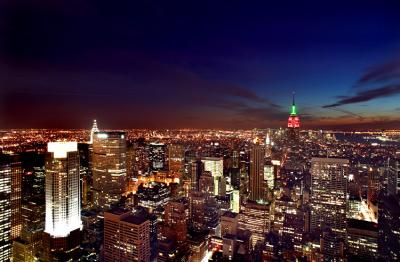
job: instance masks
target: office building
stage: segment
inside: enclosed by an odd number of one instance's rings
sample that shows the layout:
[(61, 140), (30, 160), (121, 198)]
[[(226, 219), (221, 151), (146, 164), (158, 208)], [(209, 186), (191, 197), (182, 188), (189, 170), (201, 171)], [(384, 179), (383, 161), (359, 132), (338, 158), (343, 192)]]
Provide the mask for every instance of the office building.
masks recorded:
[(151, 182), (146, 184), (141, 184), (138, 188), (137, 192), (138, 204), (143, 207), (149, 208), (151, 211), (162, 207), (169, 201), (171, 193), (168, 185), (164, 183)]
[(207, 195), (201, 192), (197, 191), (192, 191), (190, 194), (189, 198), (190, 202), (190, 220), (192, 228), (197, 231), (201, 231), (205, 229), (205, 223), (204, 219), (205, 213), (206, 197)]
[(345, 260), (344, 246), (344, 242), (341, 236), (332, 231), (331, 228), (325, 228), (322, 233), (322, 235), (320, 241), (321, 262), (344, 262)]
[(52, 142), (48, 144), (45, 166), (46, 174), (45, 198), (46, 196), (45, 232), (43, 238), (43, 243), (46, 260), (51, 261), (74, 259), (79, 253), (81, 221), (81, 212), (80, 189), (79, 156), (76, 142)]
[(264, 164), (265, 150), (264, 146), (255, 144), (251, 150), (250, 155), (250, 178), (249, 189), (250, 191), (249, 200), (255, 202), (264, 203), (267, 199), (267, 190), (268, 188), (266, 180), (264, 178)]
[(173, 237), (179, 245), (185, 243), (187, 238), (187, 223), (189, 211), (189, 204), (186, 198), (179, 198), (181, 199), (170, 200), (165, 206), (164, 217), (164, 221), (165, 225), (169, 227), (173, 232)]
[(331, 228), (333, 232), (341, 236), (345, 240), (346, 228), (346, 201), (347, 187), (348, 165), (349, 161), (347, 159), (325, 158), (311, 158), (311, 165), (311, 231), (318, 232), (322, 231), (326, 227)]
[(247, 230), (251, 232), (252, 238), (252, 246), (254, 247), (258, 242), (263, 243), (265, 239), (265, 234), (269, 232), (270, 228), (270, 205), (260, 204), (253, 202), (246, 202), (242, 207), (239, 216), (239, 229), (243, 231)]
[(184, 161), (185, 153), (183, 145), (175, 144), (172, 144), (168, 145), (168, 166), (170, 171), (173, 172), (178, 173), (182, 173), (184, 168)]
[(150, 169), (153, 171), (159, 171), (166, 170), (166, 145), (162, 143), (150, 143), (149, 146), (149, 153)]
[(134, 214), (130, 211), (121, 209), (114, 209), (104, 212), (104, 258), (104, 262), (121, 261), (141, 261), (146, 262), (150, 261), (151, 250), (150, 243), (150, 221), (146, 216), (139, 214)]
[(212, 172), (207, 171), (204, 171), (200, 177), (199, 182), (199, 191), (207, 195), (208, 196), (213, 196), (215, 191), (214, 188), (215, 179), (214, 178), (211, 173)]
[(379, 201), (378, 208), (379, 208), (378, 215), (378, 251), (379, 259), (383, 261), (400, 261), (400, 208), (399, 199), (390, 194), (385, 194), (381, 193), (379, 197)]
[(239, 214), (228, 211), (227, 211), (223, 213), (221, 217), (221, 223), (220, 221), (221, 227), (221, 235), (222, 237), (226, 235), (232, 235), (236, 236), (237, 234), (238, 225), (239, 219)]
[(220, 195), (221, 192), (218, 190), (222, 187), (219, 186), (220, 181), (219, 178), (223, 176), (223, 158), (217, 157), (204, 157), (200, 160), (203, 162), (204, 166), (204, 170), (207, 171), (211, 172), (212, 175), (214, 179), (214, 195)]
[(400, 163), (399, 159), (395, 158), (393, 158), (389, 160), (387, 179), (387, 189), (388, 193), (394, 196), (398, 196), (398, 195), (400, 191)]
[(11, 248), (12, 244), (11, 239), (11, 190), (12, 192), (11, 185), (12, 181), (11, 174), (11, 168), (10, 163), (8, 157), (1, 155), (0, 161), (0, 224), (0, 261), (6, 261), (10, 260), (11, 256)]
[(93, 182), (94, 204), (96, 206), (104, 209), (109, 207), (113, 203), (117, 203), (120, 199), (121, 195), (125, 193), (126, 181), (126, 147), (125, 132), (115, 132), (98, 132), (94, 134), (93, 143), (93, 153), (92, 166)]
[(189, 169), (191, 184), (190, 189), (195, 191), (199, 190), (199, 180), (204, 170), (204, 166), (203, 162), (198, 159), (194, 159), (196, 160), (192, 160), (189, 165)]
[(378, 224), (373, 222), (351, 219), (347, 219), (347, 245), (348, 257), (352, 257), (352, 261), (356, 261), (357, 259), (372, 260), (376, 260), (378, 257)]

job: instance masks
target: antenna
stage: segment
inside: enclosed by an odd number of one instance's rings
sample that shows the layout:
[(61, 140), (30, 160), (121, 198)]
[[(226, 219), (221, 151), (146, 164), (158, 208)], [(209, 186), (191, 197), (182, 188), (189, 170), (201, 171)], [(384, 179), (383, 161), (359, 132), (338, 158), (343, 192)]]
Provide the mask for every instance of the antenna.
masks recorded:
[(295, 91), (292, 91), (292, 104), (295, 105)]

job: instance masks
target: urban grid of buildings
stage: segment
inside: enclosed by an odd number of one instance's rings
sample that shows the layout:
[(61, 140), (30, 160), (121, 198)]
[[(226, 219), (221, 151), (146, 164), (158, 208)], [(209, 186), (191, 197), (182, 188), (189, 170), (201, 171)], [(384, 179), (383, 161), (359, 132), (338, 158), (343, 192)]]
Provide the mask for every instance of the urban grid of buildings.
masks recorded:
[(35, 261), (216, 261), (400, 261), (400, 133), (394, 130), (378, 132), (342, 132), (302, 130), (294, 98), (286, 128), (230, 131), (212, 130), (102, 130), (95, 120), (91, 130), (1, 130), (0, 181), (0, 261), (30, 262)]

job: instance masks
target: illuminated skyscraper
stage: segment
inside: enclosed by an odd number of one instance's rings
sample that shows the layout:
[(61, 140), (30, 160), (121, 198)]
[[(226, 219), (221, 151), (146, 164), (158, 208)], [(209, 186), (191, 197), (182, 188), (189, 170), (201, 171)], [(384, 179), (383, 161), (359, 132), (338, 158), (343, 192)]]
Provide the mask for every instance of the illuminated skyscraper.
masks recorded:
[(184, 161), (185, 153), (184, 148), (182, 145), (176, 144), (172, 144), (168, 145), (168, 162), (169, 170), (173, 172), (182, 172), (184, 167)]
[(0, 163), (0, 261), (9, 261), (11, 254), (11, 168), (7, 159), (1, 156)]
[(265, 154), (266, 152), (265, 156), (267, 157), (271, 157), (272, 151), (272, 144), (269, 132), (266, 134), (265, 143)]
[(252, 235), (252, 242), (253, 248), (257, 242), (263, 243), (265, 238), (265, 234), (269, 232), (270, 228), (270, 205), (258, 204), (254, 202), (248, 202), (242, 206), (239, 216), (239, 229), (244, 231), (249, 230)]
[(215, 157), (204, 157), (200, 160), (204, 163), (204, 170), (207, 171), (211, 172), (212, 175), (214, 179), (214, 195), (218, 195), (222, 192), (219, 191), (220, 188), (219, 183), (220, 185), (220, 180), (219, 178), (223, 176), (223, 158)]
[(47, 261), (72, 259), (79, 251), (80, 240), (81, 218), (80, 186), (79, 159), (78, 151), (76, 142), (50, 142), (48, 147), (45, 165), (46, 171), (46, 184), (45, 188), (46, 192), (46, 202), (45, 233), (43, 239), (44, 247)]
[(92, 144), (94, 140), (94, 135), (96, 132), (100, 132), (99, 131), (97, 124), (97, 121), (95, 120), (93, 120), (93, 125), (91, 131), (90, 138), (90, 142), (88, 143)]
[(126, 177), (126, 147), (125, 132), (101, 132), (95, 133), (93, 143), (93, 158), (92, 162), (93, 168), (92, 172), (93, 174), (93, 180), (94, 202), (95, 206), (102, 208), (107, 208), (113, 203), (118, 202), (122, 194), (125, 193)]
[(297, 108), (295, 104), (294, 93), (293, 91), (293, 101), (292, 103), (290, 115), (288, 119), (288, 124), (289, 134), (290, 138), (297, 141), (299, 137), (300, 119), (298, 115), (297, 114)]
[(348, 219), (347, 222), (348, 223), (347, 230), (347, 247), (348, 256), (352, 256), (355, 258), (350, 261), (356, 261), (355, 259), (365, 259), (362, 261), (376, 260), (378, 256), (378, 224), (372, 222), (352, 219)]
[(21, 197), (22, 189), (22, 172), (21, 163), (17, 155), (9, 155), (9, 163), (11, 171), (11, 239), (15, 239), (15, 238), (19, 237), (22, 229), (22, 224), (21, 207), (22, 209), (21, 201), (22, 195)]
[(311, 177), (312, 181), (311, 186), (311, 231), (321, 231), (326, 227), (330, 227), (333, 233), (340, 235), (345, 240), (346, 228), (346, 201), (347, 187), (348, 165), (349, 161), (347, 159), (325, 158), (311, 158)]
[(264, 164), (265, 150), (264, 146), (259, 145), (255, 144), (252, 149), (250, 153), (250, 193), (249, 200), (256, 202), (262, 202), (266, 201), (267, 197), (267, 188), (268, 188), (266, 180), (264, 180)]
[(149, 153), (150, 167), (152, 171), (156, 171), (165, 170), (166, 168), (166, 145), (162, 143), (150, 143), (149, 148)]

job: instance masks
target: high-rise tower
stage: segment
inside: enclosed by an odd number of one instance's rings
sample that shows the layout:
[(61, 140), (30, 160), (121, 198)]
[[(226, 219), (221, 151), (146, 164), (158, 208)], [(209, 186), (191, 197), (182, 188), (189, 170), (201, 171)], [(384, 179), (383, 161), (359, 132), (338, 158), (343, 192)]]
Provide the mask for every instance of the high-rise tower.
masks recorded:
[(267, 185), (265, 180), (264, 182), (264, 168), (265, 160), (264, 162), (265, 152), (265, 148), (261, 145), (255, 144), (252, 149), (250, 153), (250, 193), (249, 200), (257, 202), (261, 202), (263, 203), (266, 199), (266, 195)]
[(125, 193), (126, 179), (126, 147), (125, 132), (114, 131), (112, 132), (96, 132), (94, 136), (93, 145), (93, 154), (92, 165), (94, 200), (94, 205), (101, 208), (108, 208), (113, 203), (118, 202), (122, 194)]
[(95, 133), (98, 132), (99, 132), (98, 126), (97, 125), (97, 121), (95, 120), (93, 120), (93, 125), (91, 131), (90, 138), (90, 142), (88, 143), (92, 144), (93, 142), (93, 138)]
[(288, 119), (288, 123), (289, 135), (291, 139), (298, 139), (299, 136), (300, 120), (299, 116), (297, 114), (297, 108), (295, 102), (295, 94), (293, 91), (293, 97), (291, 109), (289, 118)]
[(46, 169), (46, 184), (45, 188), (46, 192), (46, 204), (45, 233), (43, 238), (46, 260), (49, 261), (74, 259), (74, 257), (79, 251), (80, 240), (81, 218), (80, 188), (79, 157), (77, 147), (77, 142), (52, 142), (48, 144), (48, 152), (45, 165)]
[(311, 231), (323, 231), (324, 227), (330, 227), (334, 233), (340, 235), (344, 238), (346, 231), (346, 203), (347, 185), (348, 165), (349, 161), (347, 159), (331, 158), (311, 158), (311, 165)]

